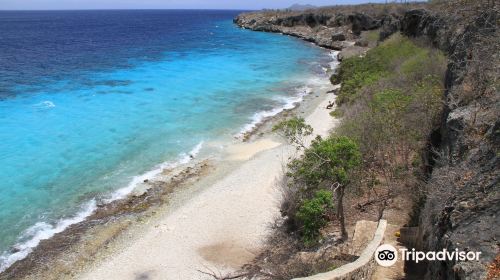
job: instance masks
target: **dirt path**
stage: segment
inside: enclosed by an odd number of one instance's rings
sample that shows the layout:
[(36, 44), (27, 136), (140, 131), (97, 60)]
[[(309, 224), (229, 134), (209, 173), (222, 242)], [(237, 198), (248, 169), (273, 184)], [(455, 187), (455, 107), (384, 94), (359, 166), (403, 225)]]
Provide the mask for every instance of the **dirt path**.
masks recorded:
[[(398, 256), (398, 261), (393, 265), (389, 267), (385, 267), (377, 265), (374, 273), (372, 277), (373, 280), (387, 280), (385, 279), (395, 280), (404, 279), (405, 275), (404, 268), (404, 261), (402, 261), (401, 256)], [(399, 231), (400, 227), (392, 224), (388, 224), (385, 232), (384, 239), (384, 244), (389, 244), (395, 247), (398, 251), (398, 254), (401, 248), (405, 248), (404, 244), (400, 244), (397, 240), (395, 233)]]

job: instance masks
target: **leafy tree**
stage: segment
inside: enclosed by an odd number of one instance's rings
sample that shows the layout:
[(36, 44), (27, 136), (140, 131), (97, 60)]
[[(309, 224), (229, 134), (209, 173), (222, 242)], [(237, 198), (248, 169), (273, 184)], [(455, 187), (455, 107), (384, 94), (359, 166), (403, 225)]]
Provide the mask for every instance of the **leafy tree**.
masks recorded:
[[(289, 169), (287, 175), (292, 178), (296, 186), (302, 186), (302, 192), (304, 192), (306, 198), (314, 190), (329, 189), (335, 192), (336, 199), (337, 216), (340, 222), (343, 240), (347, 238), (347, 232), (345, 228), (345, 221), (343, 207), (343, 198), (346, 187), (350, 184), (349, 173), (361, 163), (361, 155), (357, 143), (348, 137), (342, 136), (331, 136), (323, 140), (319, 135), (312, 141), (310, 146), (306, 147), (304, 139), (313, 133), (313, 129), (310, 125), (306, 124), (303, 118), (293, 118), (281, 122), (273, 127), (273, 131), (277, 132), (286, 138), (292, 144), (296, 145), (298, 149), (304, 149), (304, 154), (300, 157), (292, 160), (288, 165)], [(314, 230), (305, 235), (313, 236)], [(300, 215), (296, 217), (300, 219)]]
[(279, 123), (273, 127), (273, 132), (276, 132), (285, 138), (286, 138), (289, 143), (295, 145), (298, 149), (305, 148), (305, 138), (313, 133), (313, 129), (310, 125), (306, 124), (304, 119), (300, 117), (293, 117), (293, 118), (285, 120)]
[(327, 188), (331, 189), (335, 192), (337, 200), (337, 216), (340, 222), (343, 240), (347, 238), (347, 232), (345, 228), (345, 221), (343, 207), (343, 198), (346, 187), (350, 184), (349, 173), (361, 163), (361, 156), (358, 145), (352, 140), (344, 136), (334, 136), (324, 139), (318, 136), (315, 140), (312, 141), (311, 146), (304, 151), (304, 155), (300, 158), (292, 160), (289, 164), (289, 170), (288, 175), (292, 177), (295, 182), (302, 183), (308, 189), (318, 189)]

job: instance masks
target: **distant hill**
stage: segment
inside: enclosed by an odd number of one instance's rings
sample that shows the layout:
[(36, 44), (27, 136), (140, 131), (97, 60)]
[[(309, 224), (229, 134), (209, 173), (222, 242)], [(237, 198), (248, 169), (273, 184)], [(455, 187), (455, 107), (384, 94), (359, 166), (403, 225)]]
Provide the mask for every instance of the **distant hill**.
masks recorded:
[(288, 8), (289, 10), (296, 11), (302, 11), (310, 9), (314, 9), (317, 8), (316, 6), (307, 4), (304, 5), (300, 4), (294, 4)]

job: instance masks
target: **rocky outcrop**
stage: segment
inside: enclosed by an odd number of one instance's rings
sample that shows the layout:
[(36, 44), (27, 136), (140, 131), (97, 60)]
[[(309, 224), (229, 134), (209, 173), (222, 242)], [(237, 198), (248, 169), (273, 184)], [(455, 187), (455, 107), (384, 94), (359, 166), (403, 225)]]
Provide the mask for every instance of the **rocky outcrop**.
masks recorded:
[(391, 15), (393, 16), (386, 16), (382, 18), (381, 23), (381, 29), (379, 34), (379, 38), (380, 40), (384, 40), (390, 36), (391, 35), (399, 31), (401, 27), (401, 20), (400, 16), (396, 15)]
[(332, 34), (332, 41), (344, 41), (346, 40), (346, 36), (343, 33), (339, 32), (337, 33)]
[[(328, 25), (331, 17), (327, 15), (321, 15), (310, 13), (296, 15), (282, 16), (275, 16), (265, 13), (251, 13), (240, 15), (234, 19), (234, 22), (241, 27), (259, 31), (281, 33), (304, 39), (304, 40), (316, 43), (317, 45), (328, 48), (338, 50), (344, 48), (344, 43), (346, 30), (341, 27), (329, 27)], [(344, 35), (344, 40), (338, 40), (340, 34)]]
[(352, 41), (356, 40), (362, 31), (371, 30), (381, 27), (383, 23), (390, 21), (396, 21), (392, 15), (369, 15), (365, 13), (356, 12), (354, 13), (338, 12), (334, 10), (323, 10), (319, 9), (303, 13), (281, 12), (258, 12), (241, 14), (234, 19), (234, 22), (241, 27), (257, 31), (281, 33), (301, 38), (307, 41), (313, 42), (322, 47), (337, 50), (350, 46), (346, 41)]
[(365, 14), (358, 13), (354, 13), (354, 14), (348, 16), (348, 20), (347, 22), (351, 24), (351, 28), (352, 32), (356, 35), (360, 35), (362, 31), (371, 30), (379, 28), (381, 25), (381, 20), (376, 20), (373, 18)]

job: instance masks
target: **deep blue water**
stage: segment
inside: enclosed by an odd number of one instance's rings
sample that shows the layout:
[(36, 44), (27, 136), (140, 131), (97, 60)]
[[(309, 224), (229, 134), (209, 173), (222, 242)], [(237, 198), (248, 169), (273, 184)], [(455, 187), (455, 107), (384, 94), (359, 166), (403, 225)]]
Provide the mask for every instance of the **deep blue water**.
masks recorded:
[(13, 261), (22, 257), (42, 239), (89, 215), (97, 201), (118, 198), (127, 191), (136, 176), (146, 173), (161, 164), (173, 164), (187, 159), (186, 152), (196, 153), (206, 143), (217, 140), (230, 140), (244, 128), (290, 104), (304, 88), (307, 78), (320, 72), (320, 62), (327, 62), (327, 53), (304, 42), (288, 37), (239, 29), (231, 23), (238, 11), (203, 11), (145, 10), (141, 11), (86, 11), (0, 12), (0, 271)]

